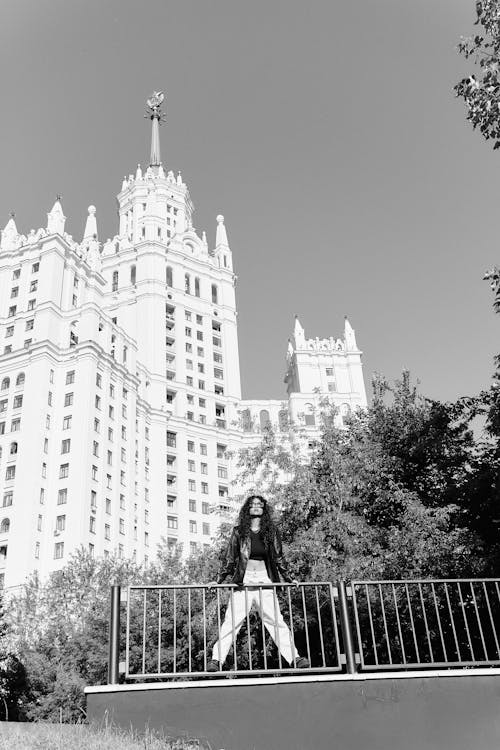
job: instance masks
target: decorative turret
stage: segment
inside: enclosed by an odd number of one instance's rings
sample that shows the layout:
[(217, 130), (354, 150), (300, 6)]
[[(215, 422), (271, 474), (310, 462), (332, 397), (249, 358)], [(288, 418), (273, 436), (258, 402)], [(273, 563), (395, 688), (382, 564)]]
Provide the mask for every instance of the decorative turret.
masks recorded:
[(216, 250), (222, 248), (229, 249), (227, 233), (224, 223), (224, 215), (218, 215), (217, 218), (216, 243)]
[(58, 195), (54, 204), (51, 210), (47, 215), (47, 230), (49, 234), (58, 234), (63, 235), (64, 233), (66, 217), (64, 215), (61, 203), (61, 196)]
[(15, 214), (11, 212), (9, 220), (1, 234), (0, 251), (10, 251), (15, 249), (16, 244), (16, 240), (18, 237), (18, 233), (16, 225), (14, 219)]
[(299, 348), (305, 344), (305, 332), (301, 324), (297, 315), (295, 315), (294, 330), (295, 348)]
[(98, 238), (97, 226), (96, 217), (96, 207), (92, 205), (88, 206), (88, 216), (86, 222), (83, 240), (84, 244), (88, 244), (89, 241), (93, 239), (97, 240)]
[(349, 322), (347, 316), (345, 316), (344, 333), (344, 338), (347, 350), (357, 350), (356, 338), (355, 337), (355, 332)]

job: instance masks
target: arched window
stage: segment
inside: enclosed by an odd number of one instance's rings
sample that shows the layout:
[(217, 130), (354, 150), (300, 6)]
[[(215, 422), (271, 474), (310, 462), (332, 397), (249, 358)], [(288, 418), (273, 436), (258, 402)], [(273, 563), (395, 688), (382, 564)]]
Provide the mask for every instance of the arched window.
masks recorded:
[(200, 279), (197, 277), (195, 277), (195, 295), (196, 297), (200, 297)]
[(286, 409), (281, 409), (278, 414), (279, 428), (281, 431), (285, 431), (288, 429), (289, 423), (289, 417), (288, 410)]
[(244, 432), (250, 432), (252, 428), (252, 423), (251, 414), (249, 409), (245, 409), (240, 413), (241, 419), (241, 427)]
[(5, 518), (1, 521), (0, 526), (0, 534), (5, 534), (9, 532), (10, 528), (10, 520), (7, 518)]
[(190, 275), (186, 273), (185, 276), (185, 293), (187, 294), (191, 294), (191, 288)]
[(16, 380), (16, 386), (23, 386), (25, 382), (25, 374), (26, 373), (22, 372), (18, 374)]
[(114, 271), (113, 273), (112, 280), (112, 291), (117, 291), (118, 289), (118, 271)]
[(305, 405), (305, 410), (304, 414), (305, 424), (307, 425), (314, 426), (315, 424), (315, 417), (313, 408), (312, 404), (309, 403)]
[(172, 267), (167, 265), (166, 270), (166, 285), (172, 287), (173, 285), (173, 276)]
[(10, 385), (10, 379), (9, 377), (5, 377), (2, 381), (1, 388), (2, 391), (5, 390), (9, 389)]
[(265, 429), (266, 427), (270, 425), (270, 418), (269, 411), (265, 409), (261, 409), (259, 417), (260, 425), (261, 430)]
[(17, 442), (12, 442), (10, 445), (10, 454), (12, 455), (17, 454), (18, 449), (18, 445)]
[(214, 284), (213, 283), (211, 288), (212, 296), (212, 303), (214, 304), (218, 304), (218, 290), (216, 285)]
[(132, 265), (130, 271), (130, 280), (132, 285), (135, 285), (136, 283), (136, 266), (134, 265)]

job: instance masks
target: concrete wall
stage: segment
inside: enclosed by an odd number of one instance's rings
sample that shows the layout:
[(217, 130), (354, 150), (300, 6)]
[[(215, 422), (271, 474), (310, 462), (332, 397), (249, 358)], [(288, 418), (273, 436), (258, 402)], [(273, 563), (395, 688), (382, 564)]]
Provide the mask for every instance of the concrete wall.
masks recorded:
[(145, 725), (175, 737), (197, 737), (213, 750), (400, 750), (490, 750), (500, 747), (500, 669), (389, 675), (334, 676), (248, 679), (123, 686), (87, 689), (88, 713), (91, 720), (101, 720), (107, 710), (109, 718), (118, 725), (142, 730)]

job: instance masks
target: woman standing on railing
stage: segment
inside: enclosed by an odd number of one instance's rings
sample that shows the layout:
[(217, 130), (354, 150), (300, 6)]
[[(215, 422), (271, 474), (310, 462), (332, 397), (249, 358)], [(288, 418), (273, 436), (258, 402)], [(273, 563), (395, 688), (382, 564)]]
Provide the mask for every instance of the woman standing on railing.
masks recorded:
[(298, 668), (308, 668), (310, 664), (307, 658), (299, 656), (291, 633), (282, 616), (274, 587), (263, 589), (258, 587), (280, 582), (280, 575), (287, 582), (298, 583), (292, 580), (283, 553), (280, 533), (273, 520), (267, 501), (261, 495), (250, 495), (241, 508), (237, 524), (233, 529), (226, 553), (219, 570), (217, 584), (223, 583), (229, 575), (238, 588), (232, 592), (218, 639), (213, 648), (212, 657), (207, 666), (209, 673), (221, 670), (228, 653), (247, 615), (253, 604), (258, 608), (264, 624), (285, 660)]

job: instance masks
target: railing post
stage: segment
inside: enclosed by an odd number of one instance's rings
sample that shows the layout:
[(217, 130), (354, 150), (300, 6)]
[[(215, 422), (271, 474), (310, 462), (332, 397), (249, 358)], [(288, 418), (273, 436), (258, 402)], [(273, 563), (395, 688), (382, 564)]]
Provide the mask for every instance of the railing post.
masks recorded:
[(346, 668), (348, 674), (356, 674), (356, 666), (354, 652), (354, 643), (353, 636), (349, 614), (347, 600), (347, 594), (345, 581), (342, 578), (337, 581), (339, 596), (339, 606), (341, 626), (343, 638), (346, 657)]
[(110, 629), (109, 627), (109, 649), (108, 672), (108, 684), (118, 684), (119, 680), (119, 666), (120, 644), (120, 594), (121, 588), (118, 584), (111, 587)]

